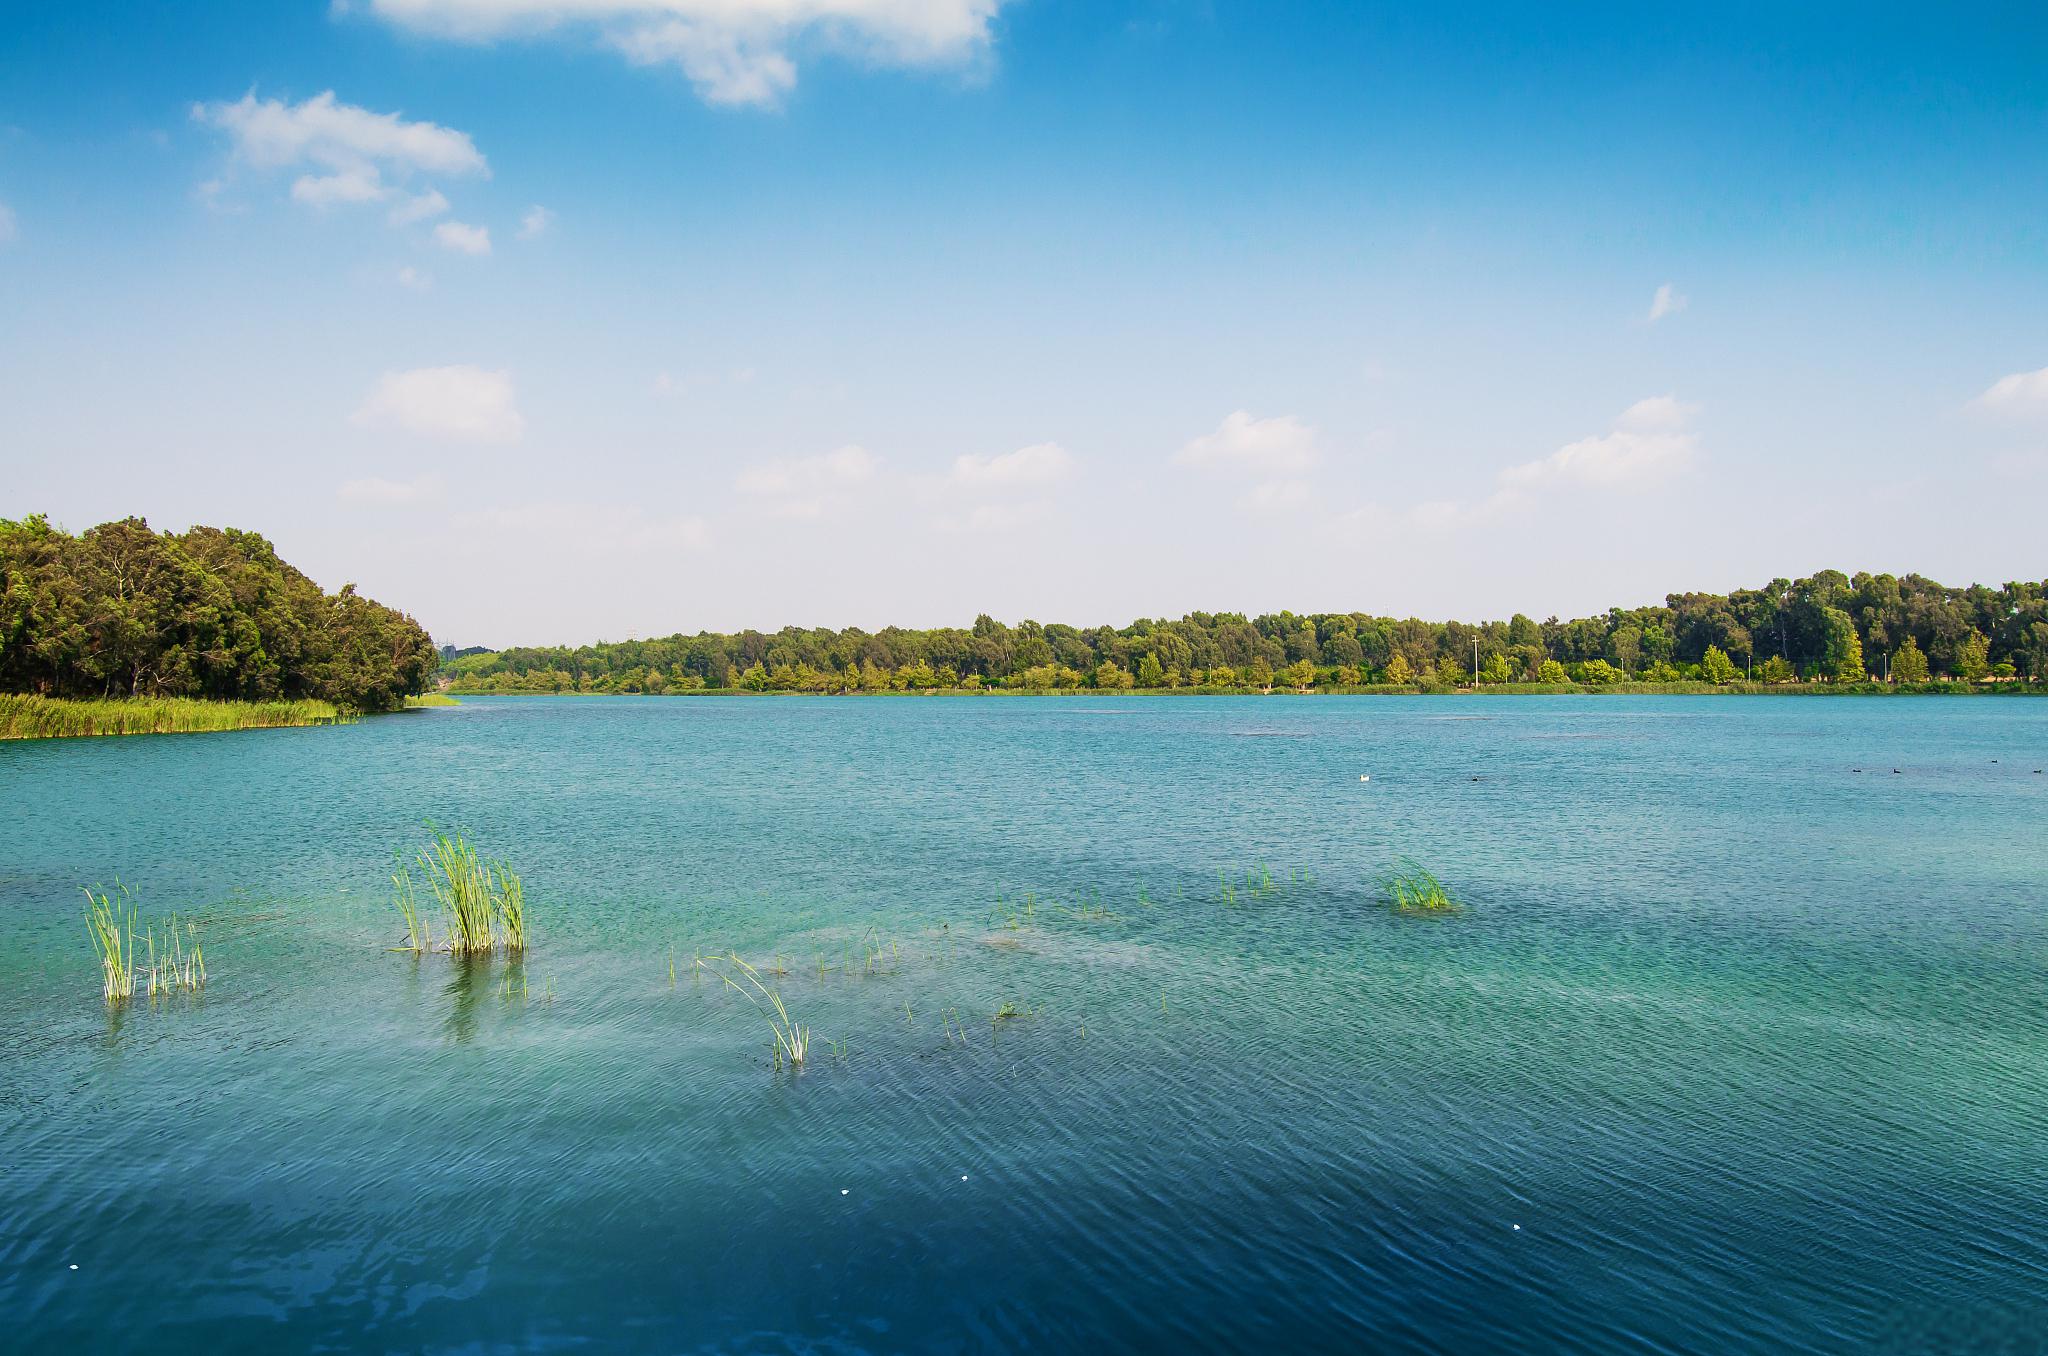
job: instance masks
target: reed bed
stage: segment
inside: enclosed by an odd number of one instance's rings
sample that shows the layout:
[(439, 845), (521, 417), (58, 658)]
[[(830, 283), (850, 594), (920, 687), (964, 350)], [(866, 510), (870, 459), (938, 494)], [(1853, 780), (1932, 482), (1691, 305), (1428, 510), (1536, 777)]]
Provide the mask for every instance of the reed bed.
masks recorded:
[[(501, 949), (511, 956), (525, 952), (529, 941), (522, 879), (502, 861), (485, 860), (463, 834), (451, 835), (435, 830), (432, 841), (401, 862), (393, 874), (394, 902), (406, 926), (406, 943), (393, 949), (419, 954), (438, 949), (456, 955), (487, 955)], [(443, 938), (438, 946), (434, 943), (430, 919), (422, 913), (412, 873), (417, 868), (443, 919)]]
[(1441, 914), (1459, 912), (1463, 907), (1431, 871), (1410, 859), (1402, 859), (1391, 871), (1382, 876), (1379, 883), (1383, 898), (1395, 912), (1408, 913)]
[(437, 692), (419, 695), (407, 696), (404, 700), (404, 708), (411, 709), (444, 708), (457, 707), (462, 704), (456, 697)]
[(322, 700), (251, 702), (161, 698), (135, 698), (86, 701), (48, 698), (33, 694), (0, 694), (0, 739), (23, 739), (204, 732), (340, 724), (355, 721), (355, 715)]

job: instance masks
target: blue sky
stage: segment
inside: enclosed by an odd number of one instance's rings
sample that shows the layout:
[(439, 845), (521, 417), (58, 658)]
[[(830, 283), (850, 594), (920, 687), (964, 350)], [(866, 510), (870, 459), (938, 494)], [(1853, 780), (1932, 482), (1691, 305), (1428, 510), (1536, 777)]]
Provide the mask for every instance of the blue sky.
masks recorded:
[(73, 529), (119, 515), (256, 527), (330, 588), (352, 579), (457, 644), (568, 641), (754, 625), (966, 624), (977, 612), (1094, 624), (1201, 609), (1350, 609), (1436, 616), (1567, 615), (1837, 565), (1994, 582), (2044, 575), (2038, 509), (2048, 489), (2048, 16), (2039, 6), (1272, 5), (1209, 0), (315, 0), (273, 4), (8, 6), (0, 44), (0, 515), (46, 511)]

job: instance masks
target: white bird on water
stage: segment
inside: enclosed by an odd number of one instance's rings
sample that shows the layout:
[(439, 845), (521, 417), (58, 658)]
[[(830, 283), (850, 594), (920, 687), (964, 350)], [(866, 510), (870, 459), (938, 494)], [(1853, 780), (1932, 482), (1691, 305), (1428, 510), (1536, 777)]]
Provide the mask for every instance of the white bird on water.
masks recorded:
[(1370, 776), (1362, 773), (1359, 779), (1362, 783), (1370, 781)]

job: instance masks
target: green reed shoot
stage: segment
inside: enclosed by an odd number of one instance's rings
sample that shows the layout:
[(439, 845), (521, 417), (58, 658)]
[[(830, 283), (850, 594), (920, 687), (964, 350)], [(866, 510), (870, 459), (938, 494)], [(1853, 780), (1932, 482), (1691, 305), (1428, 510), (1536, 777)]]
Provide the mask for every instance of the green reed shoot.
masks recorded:
[(727, 985), (747, 998), (768, 1022), (773, 1036), (775, 1065), (779, 1069), (786, 1062), (793, 1067), (800, 1067), (805, 1061), (812, 1039), (812, 1032), (792, 1019), (779, 992), (765, 985), (756, 969), (733, 952), (723, 958), (724, 963), (738, 973), (738, 979), (723, 969), (713, 968)]
[(1384, 899), (1395, 912), (1440, 914), (1459, 911), (1462, 907), (1431, 871), (1410, 859), (1404, 858), (1397, 861), (1395, 869), (1380, 878), (1379, 885)]
[(509, 954), (522, 953), (529, 943), (522, 879), (503, 862), (485, 861), (464, 836), (434, 831), (432, 843), (420, 849), (393, 874), (395, 903), (407, 925), (407, 944), (400, 949), (421, 953), (433, 947), (430, 926), (421, 915), (411, 873), (416, 865), (444, 917), (444, 950), (457, 955), (488, 954), (501, 947)]
[(518, 875), (501, 862), (492, 864), (488, 869), (488, 876), (504, 947), (509, 952), (523, 952), (527, 945), (526, 918), (524, 908), (523, 883)]
[(104, 998), (113, 1005), (132, 997), (134, 986), (133, 932), (136, 920), (136, 911), (128, 891), (117, 885), (120, 900), (118, 904), (104, 891), (96, 895), (89, 889), (85, 890), (88, 899), (87, 920), (89, 932), (102, 972)]
[(159, 953), (153, 927), (145, 931), (145, 941), (149, 959), (146, 970), (148, 994), (151, 998), (174, 992), (195, 992), (204, 986), (206, 979), (202, 948), (195, 945), (189, 956), (185, 953), (176, 915), (172, 915), (166, 925), (166, 935), (164, 949)]
[(400, 912), (406, 928), (406, 944), (393, 950), (422, 954), (432, 949), (431, 924), (420, 912), (410, 872), (402, 869), (391, 876), (394, 888), (394, 903)]

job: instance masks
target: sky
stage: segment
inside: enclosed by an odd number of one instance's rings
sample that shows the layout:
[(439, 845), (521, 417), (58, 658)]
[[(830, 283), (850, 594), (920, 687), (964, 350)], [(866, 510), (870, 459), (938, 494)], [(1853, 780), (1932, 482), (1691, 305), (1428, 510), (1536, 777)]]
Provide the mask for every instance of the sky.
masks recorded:
[(0, 518), (43, 512), (73, 531), (122, 516), (253, 528), (329, 589), (352, 581), (454, 645), (569, 643), (750, 627), (969, 625), (977, 614), (1091, 625), (1204, 610), (1567, 617), (1840, 567), (1996, 583), (2048, 573), (2048, 10), (2037, 4), (1279, 4), (1232, 0), (273, 0), (188, 4), (0, 1)]

